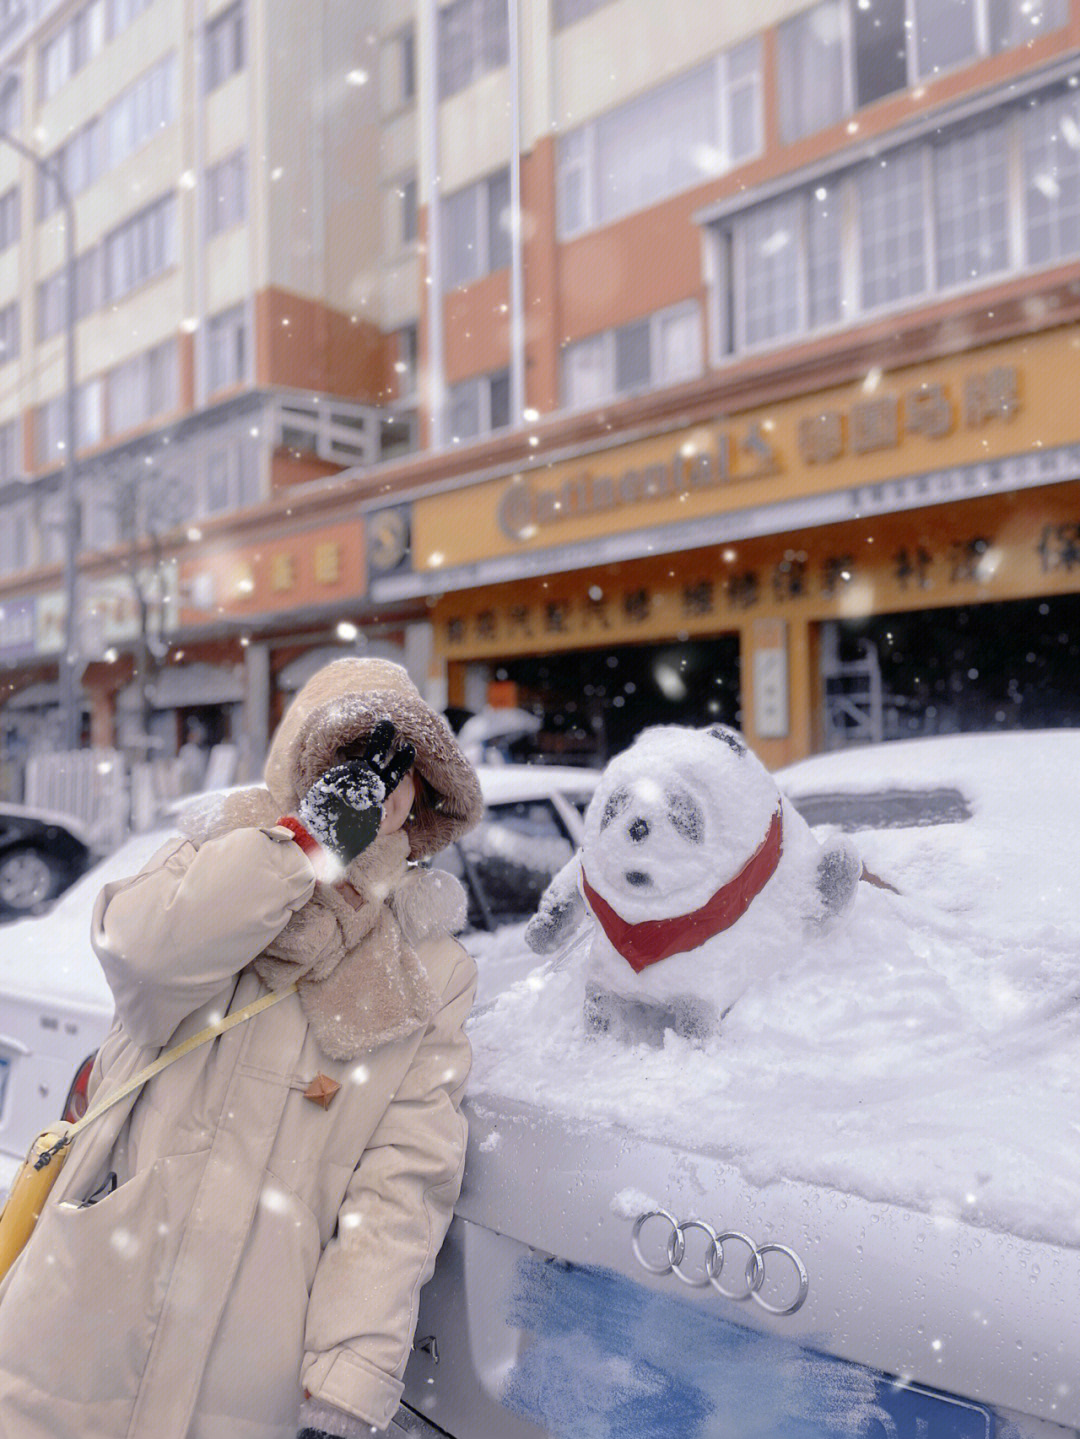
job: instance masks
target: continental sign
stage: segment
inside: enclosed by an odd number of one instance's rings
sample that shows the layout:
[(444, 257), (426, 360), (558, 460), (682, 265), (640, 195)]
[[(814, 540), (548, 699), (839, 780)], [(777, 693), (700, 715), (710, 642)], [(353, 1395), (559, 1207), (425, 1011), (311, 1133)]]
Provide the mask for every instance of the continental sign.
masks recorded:
[[(1080, 338), (1075, 329), (1063, 328), (894, 372), (870, 371), (860, 382), (750, 410), (737, 416), (655, 435), (426, 496), (412, 503), (405, 554), (400, 546), (386, 545), (387, 567), (371, 564), (371, 597), (381, 600), (498, 583), (757, 535), (773, 534), (997, 490), (1010, 491), (1073, 476), (1080, 435)], [(387, 531), (401, 538), (407, 526), (399, 514)]]

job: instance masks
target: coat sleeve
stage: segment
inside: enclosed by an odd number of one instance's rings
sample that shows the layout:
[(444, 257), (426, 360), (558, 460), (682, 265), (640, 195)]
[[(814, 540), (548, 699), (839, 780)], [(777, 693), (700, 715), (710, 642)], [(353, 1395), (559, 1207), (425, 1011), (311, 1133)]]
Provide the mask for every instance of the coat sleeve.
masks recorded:
[(129, 1036), (139, 1046), (162, 1047), (185, 1017), (210, 1000), (282, 930), (294, 912), (310, 898), (316, 882), (312, 865), (285, 827), (241, 828), (197, 846), (182, 840), (158, 852), (137, 876), (104, 886), (93, 913), (91, 939), (113, 994), (117, 1014)]
[(430, 1278), (460, 1191), (468, 1130), (459, 1106), (471, 1063), (471, 1050), (463, 1028), (475, 996), (476, 967), (461, 949), (440, 1009), (428, 1027), (411, 1066), (381, 1120), (351, 1180), (338, 1215), (337, 1233), (324, 1250), (315, 1276), (308, 1309), (302, 1382), (316, 1404), (330, 1405), (379, 1429), (386, 1428), (397, 1408), (416, 1325), (420, 1287)]

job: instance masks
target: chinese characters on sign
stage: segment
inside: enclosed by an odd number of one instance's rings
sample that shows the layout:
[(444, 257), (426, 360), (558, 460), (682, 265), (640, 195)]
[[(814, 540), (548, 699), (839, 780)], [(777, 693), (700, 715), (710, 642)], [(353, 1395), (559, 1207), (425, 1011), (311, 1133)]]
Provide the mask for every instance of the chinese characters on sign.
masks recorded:
[[(788, 548), (771, 563), (744, 566), (724, 564), (713, 577), (699, 572), (682, 581), (673, 573), (666, 582), (608, 590), (595, 583), (584, 594), (523, 600), (519, 594), (505, 605), (492, 598), (475, 610), (464, 607), (441, 621), (447, 650), (460, 653), (502, 645), (509, 650), (546, 641), (555, 647), (590, 646), (609, 638), (632, 639), (636, 630), (646, 637), (738, 623), (743, 616), (760, 615), (803, 601), (835, 603), (860, 579), (879, 582), (887, 576), (902, 596), (935, 590), (945, 604), (953, 587), (969, 585), (985, 586), (996, 572), (1002, 558), (987, 535), (975, 534), (933, 542), (916, 540), (902, 544), (872, 568), (847, 549), (815, 554)], [(1054, 570), (1080, 571), (1080, 525), (1047, 525), (1032, 553), (1044, 573)]]
[(853, 403), (847, 411), (831, 408), (800, 418), (797, 430), (798, 451), (804, 463), (814, 465), (829, 463), (848, 453), (856, 456), (899, 447), (905, 434), (921, 435), (934, 440), (951, 434), (959, 422), (967, 429), (977, 428), (995, 420), (1010, 421), (1020, 407), (1018, 372), (1016, 366), (1000, 366), (964, 377), (959, 398), (954, 397), (946, 383), (925, 383), (908, 388), (902, 396), (890, 393), (870, 395)]

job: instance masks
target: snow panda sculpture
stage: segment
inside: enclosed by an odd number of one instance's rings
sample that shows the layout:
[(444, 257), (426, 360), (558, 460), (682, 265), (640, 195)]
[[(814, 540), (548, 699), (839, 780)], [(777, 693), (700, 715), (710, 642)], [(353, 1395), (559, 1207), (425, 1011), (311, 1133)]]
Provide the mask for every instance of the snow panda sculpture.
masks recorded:
[(659, 1044), (665, 1029), (701, 1039), (716, 1031), (723, 1015), (750, 984), (788, 965), (805, 943), (839, 921), (853, 901), (863, 867), (852, 844), (840, 837), (822, 846), (736, 730), (716, 725), (703, 729), (659, 725), (646, 730), (607, 766), (587, 810), (582, 848), (551, 881), (525, 934), (528, 945), (541, 955), (564, 948), (584, 924), (592, 929), (586, 966), (585, 1015), (592, 1029)]

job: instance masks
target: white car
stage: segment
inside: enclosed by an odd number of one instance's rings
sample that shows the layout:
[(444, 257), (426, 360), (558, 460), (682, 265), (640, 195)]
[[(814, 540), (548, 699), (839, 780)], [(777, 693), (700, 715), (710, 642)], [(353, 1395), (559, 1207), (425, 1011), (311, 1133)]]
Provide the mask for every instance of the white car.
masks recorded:
[[(96, 897), (105, 883), (134, 874), (175, 831), (164, 828), (134, 836), (82, 877), (46, 915), (4, 926), (0, 948), (0, 1193), (5, 1193), (34, 1135), (63, 1112), (76, 1074), (83, 1086), (89, 1074), (84, 1062), (97, 1050), (111, 1023), (112, 999), (90, 945), (90, 920)], [(486, 808), (480, 827), (439, 859), (442, 865), (461, 876), (469, 895), (469, 932), (464, 939), (483, 971), (487, 956), (497, 968), (497, 979), (484, 974), (480, 984), (499, 988), (506, 978), (505, 955), (517, 962), (524, 945), (503, 942), (503, 929), (517, 935), (551, 876), (570, 857), (580, 838), (582, 812), (597, 781), (597, 771), (569, 767), (498, 765), (477, 767)]]
[(813, 825), (848, 830), (872, 871), (901, 893), (868, 888), (860, 952), (837, 955), (836, 971), (813, 971), (792, 935), (792, 972), (733, 1006), (715, 1043), (700, 1047), (671, 1033), (658, 1050), (590, 1036), (580, 1022), (582, 986), (572, 947), (477, 1009), (470, 1026), (469, 1151), (463, 1192), (433, 1280), (422, 1292), (417, 1344), (406, 1371), (405, 1403), (415, 1434), (532, 1439), (1076, 1439), (1080, 1431), (1080, 905), (1076, 883), (1080, 731), (907, 741), (810, 759), (777, 777)]

